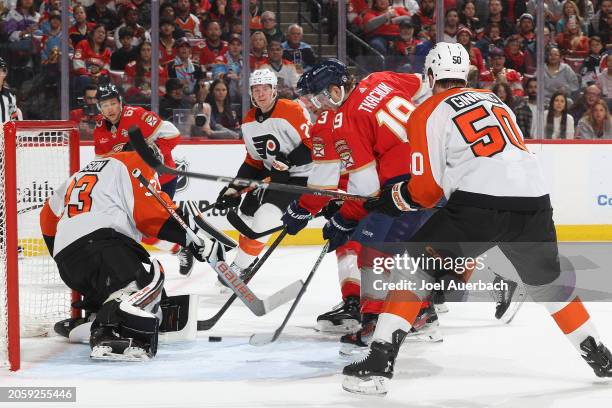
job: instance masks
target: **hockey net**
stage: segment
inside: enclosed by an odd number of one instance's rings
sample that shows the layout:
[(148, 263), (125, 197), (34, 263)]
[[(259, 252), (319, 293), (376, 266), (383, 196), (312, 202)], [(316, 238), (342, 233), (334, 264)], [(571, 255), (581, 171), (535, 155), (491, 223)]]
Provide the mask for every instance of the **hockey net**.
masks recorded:
[(79, 167), (79, 152), (78, 129), (72, 121), (18, 121), (8, 122), (0, 127), (0, 365), (16, 371), (19, 367), (20, 337), (44, 336), (52, 332), (54, 323), (77, 313), (71, 309), (71, 301), (77, 297), (63, 284), (54, 261), (48, 252), (43, 240), (39, 224), (39, 215), (44, 203), (56, 188)]

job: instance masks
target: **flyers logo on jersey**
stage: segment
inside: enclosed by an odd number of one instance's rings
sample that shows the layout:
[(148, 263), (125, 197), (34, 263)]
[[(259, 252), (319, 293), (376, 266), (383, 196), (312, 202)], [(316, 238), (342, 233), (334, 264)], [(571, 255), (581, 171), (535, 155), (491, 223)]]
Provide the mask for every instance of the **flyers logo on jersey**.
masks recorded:
[(268, 158), (268, 156), (275, 156), (280, 150), (280, 145), (278, 141), (274, 136), (270, 134), (259, 136), (253, 137), (253, 143), (256, 150), (259, 156), (264, 160)]

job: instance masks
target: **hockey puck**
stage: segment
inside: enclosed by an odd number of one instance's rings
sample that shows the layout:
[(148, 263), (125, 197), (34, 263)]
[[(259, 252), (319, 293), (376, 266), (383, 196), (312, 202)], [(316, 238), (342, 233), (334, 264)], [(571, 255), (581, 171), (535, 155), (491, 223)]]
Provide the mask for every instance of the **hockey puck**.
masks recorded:
[(209, 342), (218, 342), (222, 341), (222, 337), (213, 336), (209, 336)]

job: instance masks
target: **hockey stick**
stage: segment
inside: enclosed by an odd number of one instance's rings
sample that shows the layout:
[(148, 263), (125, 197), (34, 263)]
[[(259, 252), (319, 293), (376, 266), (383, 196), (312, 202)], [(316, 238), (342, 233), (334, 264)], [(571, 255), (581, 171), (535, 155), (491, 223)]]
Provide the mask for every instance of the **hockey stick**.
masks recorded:
[[(287, 234), (284, 230), (274, 241), (258, 262), (248, 268), (244, 276), (244, 282), (248, 283), (261, 267), (267, 259), (280, 243)], [(238, 296), (236, 294), (232, 294), (230, 298), (225, 303), (217, 313), (209, 319), (203, 320), (197, 322), (197, 331), (203, 331), (208, 330), (212, 328), (224, 314)]]
[(324, 246), (319, 256), (311, 270), (301, 290), (298, 294), (291, 307), (281, 324), (273, 333), (258, 333), (254, 334), (250, 337), (249, 344), (256, 346), (263, 346), (271, 343), (277, 340), (284, 329), (288, 321), (292, 315), (305, 291), (326, 254), (329, 246), (329, 241)]
[(141, 132), (137, 127), (133, 126), (129, 131), (130, 142), (134, 148), (146, 163), (159, 173), (164, 174), (181, 175), (194, 178), (225, 183), (231, 183), (239, 187), (262, 188), (268, 188), (272, 190), (296, 194), (307, 194), (319, 196), (325, 196), (343, 200), (366, 201), (371, 197), (352, 194), (335, 190), (326, 190), (309, 188), (304, 186), (291, 185), (252, 179), (238, 178), (185, 171), (175, 169), (165, 166), (155, 155), (149, 148)]
[(234, 211), (230, 210), (227, 215), (227, 219), (232, 226), (235, 227), (238, 232), (243, 235), (250, 239), (254, 239), (255, 240), (281, 230), (285, 227), (281, 225), (262, 232), (256, 232), (250, 228), (240, 216)]
[[(245, 304), (255, 315), (262, 316), (277, 307), (296, 297), (303, 285), (301, 280), (296, 281), (263, 300), (257, 297), (251, 290), (229, 267), (223, 260), (217, 259), (213, 260), (209, 259), (209, 263), (215, 271), (227, 285)], [(135, 168), (132, 172), (133, 177), (137, 179), (158, 201), (178, 223), (186, 232), (190, 239), (196, 242), (200, 242), (200, 239), (173, 208), (167, 203), (151, 185), (138, 168)]]
[(232, 239), (226, 235), (209, 224), (205, 219), (203, 215), (199, 210), (196, 203), (189, 200), (185, 202), (186, 210), (190, 212), (194, 217), (194, 219), (198, 227), (225, 246), (226, 246), (227, 250), (231, 250), (237, 246), (237, 243)]

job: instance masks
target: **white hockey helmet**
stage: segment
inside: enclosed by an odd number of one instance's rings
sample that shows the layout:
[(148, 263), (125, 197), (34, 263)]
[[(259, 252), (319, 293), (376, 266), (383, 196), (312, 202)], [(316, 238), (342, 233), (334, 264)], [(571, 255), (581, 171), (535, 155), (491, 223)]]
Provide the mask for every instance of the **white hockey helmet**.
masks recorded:
[(277, 85), (278, 81), (277, 76), (269, 69), (265, 68), (256, 70), (249, 76), (249, 96), (251, 97), (251, 101), (253, 105), (257, 106), (252, 96), (252, 87), (256, 85), (271, 85), (273, 92), (273, 99), (276, 99), (277, 95)]
[(429, 81), (428, 71), (431, 70), (434, 78), (433, 83), (429, 83), (430, 88), (433, 88), (437, 80), (448, 79), (464, 80), (466, 84), (470, 66), (470, 57), (465, 47), (460, 44), (456, 43), (439, 42), (435, 47), (430, 50), (425, 59), (425, 78)]

